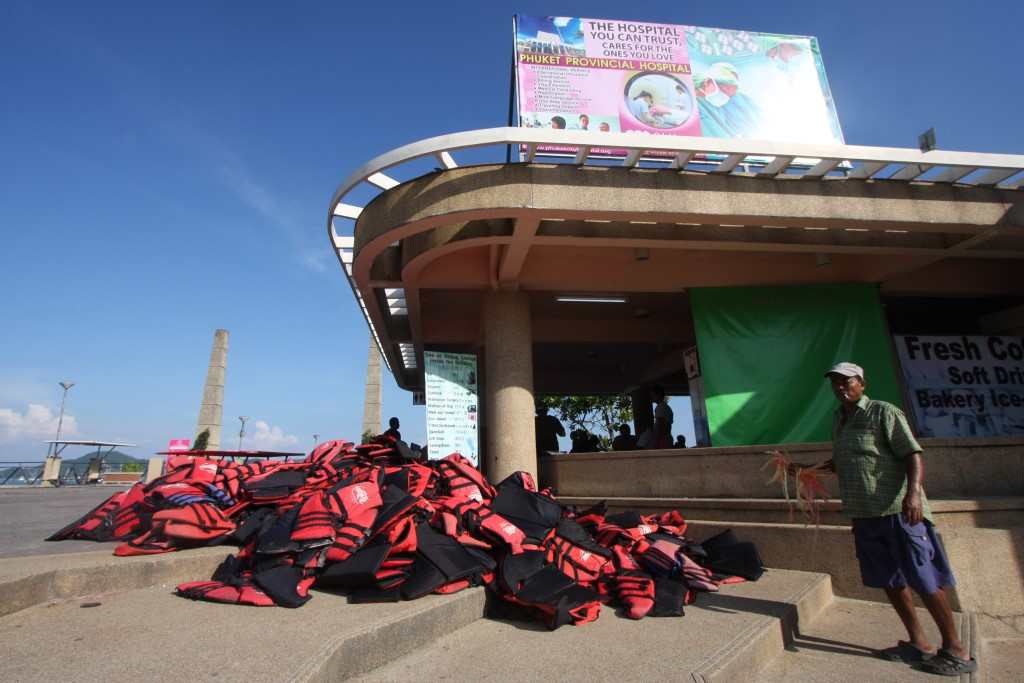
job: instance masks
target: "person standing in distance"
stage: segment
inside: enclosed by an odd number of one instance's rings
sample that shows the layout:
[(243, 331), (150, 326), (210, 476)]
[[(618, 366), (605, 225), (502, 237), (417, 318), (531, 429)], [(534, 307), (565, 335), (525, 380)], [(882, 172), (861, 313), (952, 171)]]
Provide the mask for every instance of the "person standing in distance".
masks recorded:
[(653, 436), (649, 447), (653, 449), (669, 449), (673, 447), (672, 430), (674, 415), (672, 410), (667, 401), (664, 388), (660, 386), (653, 386), (650, 391), (654, 404), (654, 415)]
[[(833, 457), (822, 466), (837, 473), (844, 514), (851, 518), (863, 585), (883, 589), (906, 629), (909, 638), (877, 653), (885, 659), (918, 664), (919, 668), (938, 674), (953, 676), (976, 671), (977, 664), (961, 643), (944, 589), (956, 583), (940, 538), (935, 530), (923, 485), (922, 449), (916, 440), (902, 411), (890, 403), (870, 399), (865, 393), (864, 369), (852, 362), (840, 362), (824, 373), (839, 404), (834, 414), (832, 432)], [(935, 652), (920, 623), (912, 601), (911, 589), (918, 594), (941, 632), (942, 646)]]
[(538, 456), (545, 455), (550, 452), (559, 452), (558, 436), (565, 436), (566, 432), (561, 422), (555, 417), (548, 414), (548, 407), (540, 403), (536, 403), (535, 428), (536, 447)]
[(389, 429), (385, 431), (384, 435), (393, 437), (397, 440), (401, 440), (401, 434), (399, 430), (400, 424), (400, 420), (396, 417), (391, 417), (389, 420)]

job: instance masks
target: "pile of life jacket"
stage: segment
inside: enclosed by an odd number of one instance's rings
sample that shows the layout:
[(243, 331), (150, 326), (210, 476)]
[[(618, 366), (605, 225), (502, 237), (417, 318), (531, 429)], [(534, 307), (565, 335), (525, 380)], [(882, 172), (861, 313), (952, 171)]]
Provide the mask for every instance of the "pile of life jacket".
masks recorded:
[(298, 607), (310, 599), (310, 588), (346, 594), (350, 602), (386, 602), (414, 599), (430, 593), (453, 593), (471, 586), (487, 586), (492, 596), (492, 613), (540, 619), (550, 628), (596, 620), (602, 604), (615, 603), (627, 617), (679, 616), (699, 592), (718, 591), (720, 584), (760, 578), (764, 568), (754, 545), (738, 541), (730, 530), (698, 545), (685, 538), (686, 522), (677, 511), (647, 516), (633, 512), (608, 514), (604, 505), (581, 511), (559, 504), (548, 490), (539, 490), (530, 475), (520, 471), (494, 486), (468, 461), (456, 453), (437, 461), (423, 462), (402, 442), (383, 435), (364, 445), (335, 441), (322, 443), (302, 462), (263, 461), (252, 464), (188, 455), (170, 456), (164, 477), (117, 494), (48, 539), (120, 540), (115, 555), (142, 555), (224, 544), (241, 548), (218, 567), (210, 580), (179, 584), (177, 594), (193, 599), (244, 605)]

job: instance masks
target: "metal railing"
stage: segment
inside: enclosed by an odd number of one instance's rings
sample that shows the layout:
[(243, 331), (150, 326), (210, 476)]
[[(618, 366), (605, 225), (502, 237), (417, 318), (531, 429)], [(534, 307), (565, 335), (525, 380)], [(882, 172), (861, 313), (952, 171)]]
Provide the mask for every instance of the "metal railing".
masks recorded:
[[(40, 461), (0, 461), (0, 486), (40, 486), (43, 482), (44, 463)], [(55, 483), (59, 485), (82, 485), (88, 482), (90, 462), (61, 462), (59, 475)], [(99, 472), (99, 480), (103, 479), (105, 474), (123, 472), (121, 465), (102, 463)], [(136, 475), (140, 480), (144, 475), (144, 469), (137, 472), (129, 472)]]
[[(433, 159), (441, 170), (459, 167), (452, 153), (485, 148), (520, 150), (524, 163), (533, 163), (542, 156), (548, 162), (581, 166), (618, 164), (627, 168), (665, 168), (677, 171), (791, 180), (874, 180), (892, 182), (917, 182), (1017, 190), (1024, 187), (1024, 155), (981, 153), (830, 144), (816, 144), (739, 139), (503, 127), (441, 135), (404, 145), (370, 160), (350, 174), (333, 194), (328, 208), (327, 233), (332, 246), (389, 370), (391, 366), (361, 295), (351, 278), (354, 255), (354, 224), (364, 207), (346, 199), (365, 182), (375, 194), (393, 188), (403, 181), (385, 172), (418, 160)], [(348, 220), (349, 224), (336, 223), (336, 219)]]
[(0, 461), (0, 486), (23, 485), (21, 486), (36, 485), (40, 483), (43, 471), (43, 463), (39, 461)]

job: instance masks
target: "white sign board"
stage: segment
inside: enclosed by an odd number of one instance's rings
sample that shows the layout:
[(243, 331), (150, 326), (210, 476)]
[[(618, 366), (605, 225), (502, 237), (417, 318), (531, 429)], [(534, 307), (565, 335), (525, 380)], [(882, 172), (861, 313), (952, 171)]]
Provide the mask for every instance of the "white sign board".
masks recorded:
[(477, 359), (475, 355), (432, 351), (424, 351), (427, 434), (428, 453), (431, 459), (440, 459), (457, 452), (479, 467), (478, 436)]
[(898, 355), (921, 437), (1024, 436), (1024, 338), (1008, 336), (905, 336), (895, 336)]

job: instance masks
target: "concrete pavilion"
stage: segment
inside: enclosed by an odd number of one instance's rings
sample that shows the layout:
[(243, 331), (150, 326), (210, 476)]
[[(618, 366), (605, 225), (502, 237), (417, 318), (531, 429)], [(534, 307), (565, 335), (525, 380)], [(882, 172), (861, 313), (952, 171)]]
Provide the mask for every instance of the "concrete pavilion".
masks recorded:
[[(401, 147), (364, 164), (339, 187), (329, 206), (328, 235), (389, 369), (403, 389), (422, 390), (424, 348), (480, 353), (483, 461), (488, 475), (496, 480), (519, 468), (536, 472), (533, 419), (534, 394), (633, 393), (638, 433), (652, 419), (645, 387), (655, 381), (677, 396), (690, 393), (681, 352), (696, 345), (689, 293), (693, 288), (844, 283), (877, 284), (894, 334), (903, 320), (942, 335), (936, 311), (949, 321), (974, 317), (988, 334), (1024, 333), (1024, 194), (1021, 190), (1024, 156), (884, 148), (510, 128), (496, 128), (440, 136)], [(524, 149), (526, 162), (458, 165), (453, 155), (478, 156), (477, 147)], [(595, 147), (626, 150), (625, 159), (599, 161), (590, 154)], [(566, 158), (537, 157), (537, 149), (554, 143), (572, 150)], [(563, 296), (613, 299), (622, 303), (565, 303)], [(703, 153), (719, 155), (720, 163), (701, 163)], [(641, 161), (653, 153), (664, 162)], [(355, 202), (373, 194), (364, 207)]]

